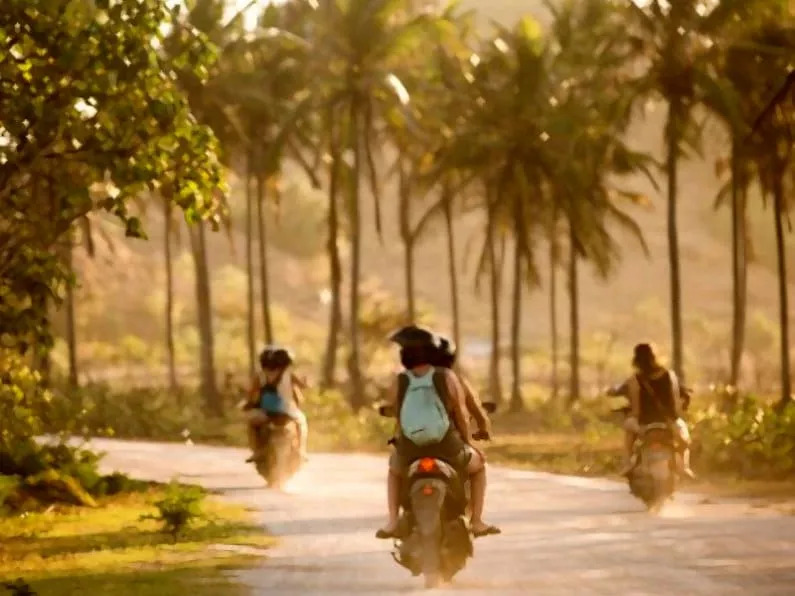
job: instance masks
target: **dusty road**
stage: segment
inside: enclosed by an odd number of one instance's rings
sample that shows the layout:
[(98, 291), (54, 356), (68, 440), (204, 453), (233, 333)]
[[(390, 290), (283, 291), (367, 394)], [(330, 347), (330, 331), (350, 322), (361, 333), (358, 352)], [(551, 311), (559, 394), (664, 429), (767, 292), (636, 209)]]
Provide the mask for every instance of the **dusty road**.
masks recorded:
[[(502, 526), (504, 535), (478, 540), (474, 560), (456, 579), (453, 590), (469, 594), (659, 596), (795, 596), (795, 518), (737, 503), (706, 504), (698, 497), (683, 494), (658, 517), (648, 516), (620, 483), (572, 478), (501, 468), (491, 470), (487, 519)], [(263, 489), (262, 481), (244, 461), (245, 452), (237, 449), (96, 440), (94, 445), (108, 454), (103, 465), (142, 478), (167, 481), (174, 476), (222, 491), (226, 498), (251, 506), (270, 530), (284, 539), (261, 568), (238, 573), (239, 582), (251, 588), (250, 594), (390, 594), (421, 593), (419, 582), (390, 560), (390, 543), (373, 539), (374, 530), (384, 517), (384, 457), (316, 454), (284, 494)]]

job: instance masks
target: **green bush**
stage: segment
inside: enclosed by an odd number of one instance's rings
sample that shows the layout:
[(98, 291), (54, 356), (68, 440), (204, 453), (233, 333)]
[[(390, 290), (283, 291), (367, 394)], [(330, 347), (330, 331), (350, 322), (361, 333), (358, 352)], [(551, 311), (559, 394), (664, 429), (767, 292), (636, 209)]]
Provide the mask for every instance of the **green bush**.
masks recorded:
[(181, 485), (173, 480), (167, 487), (164, 497), (160, 500), (155, 502), (154, 505), (158, 511), (157, 515), (142, 515), (141, 520), (154, 520), (162, 523), (162, 531), (170, 535), (175, 543), (183, 532), (193, 523), (206, 517), (202, 508), (206, 495), (200, 487)]
[(86, 436), (98, 436), (168, 440), (180, 440), (183, 432), (197, 416), (200, 406), (198, 397), (188, 394), (176, 396), (164, 390), (151, 388), (134, 388), (124, 391), (115, 391), (107, 384), (92, 384), (76, 390), (64, 389), (55, 392), (52, 402), (53, 415), (48, 426), (50, 432), (70, 426), (74, 433)]
[(795, 476), (795, 405), (791, 404), (781, 412), (749, 395), (738, 400), (736, 408), (729, 412), (722, 412), (715, 406), (711, 406), (693, 416), (694, 453), (698, 467), (710, 472), (734, 475), (744, 479), (783, 480)]
[(306, 401), (304, 408), (308, 418), (310, 427), (309, 442), (312, 448), (318, 450), (352, 450), (356, 449), (377, 450), (386, 446), (386, 442), (392, 435), (395, 420), (380, 417), (375, 409), (365, 408), (356, 413), (352, 412), (350, 406), (341, 393), (336, 391), (316, 392), (318, 391), (308, 391), (305, 397)]
[(0, 460), (12, 455), (17, 451), (26, 451), (32, 449), (34, 437), (42, 432), (42, 418), (48, 416), (52, 394), (42, 389), (40, 374), (31, 369), (18, 354), (10, 350), (0, 349), (0, 422)]
[(21, 483), (21, 480), (19, 476), (6, 475), (0, 475), (0, 517), (13, 507), (12, 501), (16, 495)]

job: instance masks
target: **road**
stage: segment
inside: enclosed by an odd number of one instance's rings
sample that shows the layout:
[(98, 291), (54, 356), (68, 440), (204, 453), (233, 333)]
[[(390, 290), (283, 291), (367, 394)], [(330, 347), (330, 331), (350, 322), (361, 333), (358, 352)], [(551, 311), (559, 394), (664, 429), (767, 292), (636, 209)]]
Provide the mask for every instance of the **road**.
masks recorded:
[[(455, 581), (452, 590), (468, 594), (659, 596), (792, 596), (795, 592), (795, 516), (734, 502), (708, 502), (696, 495), (681, 495), (657, 517), (648, 515), (618, 482), (575, 478), (495, 467), (490, 472), (486, 520), (502, 525), (503, 535), (477, 540), (475, 557)], [(246, 451), (229, 448), (98, 440), (93, 445), (107, 454), (103, 465), (143, 479), (167, 481), (175, 476), (221, 492), (224, 497), (252, 508), (270, 531), (284, 538), (260, 568), (239, 572), (236, 579), (254, 594), (391, 594), (422, 593), (420, 582), (390, 560), (390, 543), (373, 539), (374, 530), (384, 519), (384, 456), (316, 454), (284, 493), (263, 489), (262, 481), (245, 461)]]

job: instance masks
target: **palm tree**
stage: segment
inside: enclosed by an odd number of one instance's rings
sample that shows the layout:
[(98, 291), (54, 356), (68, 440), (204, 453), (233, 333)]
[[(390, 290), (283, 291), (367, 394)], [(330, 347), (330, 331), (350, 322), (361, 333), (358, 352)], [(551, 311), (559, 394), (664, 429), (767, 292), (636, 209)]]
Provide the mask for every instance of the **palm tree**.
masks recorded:
[(759, 115), (754, 123), (751, 148), (764, 197), (772, 197), (778, 273), (781, 375), (781, 391), (778, 407), (782, 409), (793, 401), (789, 344), (789, 324), (788, 279), (784, 230), (784, 220), (788, 217), (790, 206), (787, 200), (786, 183), (792, 179), (795, 166), (795, 117), (795, 99), (780, 91), (787, 88), (792, 74), (792, 68), (789, 58), (795, 50), (795, 25), (790, 21), (775, 19), (765, 23), (750, 37), (765, 56), (765, 73), (756, 72), (767, 79), (762, 85), (769, 90), (769, 97), (760, 102)]
[(580, 340), (579, 303), (578, 268), (578, 245), (576, 227), (570, 224), (569, 238), (568, 282), (570, 327), (570, 371), (569, 404), (573, 403), (580, 399)]
[(343, 321), (341, 306), (342, 278), (342, 266), (339, 248), (340, 234), (339, 201), (339, 192), (341, 173), (341, 159), (339, 154), (341, 143), (338, 137), (339, 126), (335, 126), (334, 115), (333, 111), (329, 108), (325, 123), (328, 144), (329, 166), (328, 205), (328, 228), (327, 249), (329, 261), (331, 300), (329, 306), (329, 323), (323, 370), (323, 387), (328, 388), (334, 385), (339, 339)]
[(166, 272), (166, 300), (165, 309), (166, 345), (169, 385), (170, 391), (175, 392), (178, 388), (178, 383), (176, 371), (176, 364), (174, 330), (174, 285), (172, 243), (172, 236), (174, 227), (172, 202), (164, 197), (163, 201), (164, 233), (164, 261)]
[(266, 344), (272, 344), (274, 340), (270, 303), (270, 295), (267, 258), (267, 237), (265, 216), (266, 200), (265, 182), (263, 174), (257, 173), (256, 178), (257, 225), (259, 256), (260, 293), (264, 334)]
[(530, 233), (539, 223), (529, 214), (542, 210), (545, 199), (541, 184), (551, 169), (551, 156), (544, 127), (548, 92), (547, 51), (540, 37), (540, 29), (534, 21), (525, 18), (512, 30), (502, 28), (473, 60), (475, 64), (472, 77), (471, 105), (458, 121), (441, 161), (443, 168), (467, 172), (476, 177), (484, 189), (483, 208), (485, 212), (485, 242), (479, 261), (478, 272), (489, 274), (492, 306), (492, 341), (490, 376), (492, 399), (500, 399), (499, 373), (500, 347), (500, 318), (499, 303), (502, 263), (498, 248), (505, 245), (505, 237), (511, 233), (514, 244), (513, 266), (514, 274), (513, 303), (512, 363), (513, 377), (511, 408), (521, 409), (520, 335), (522, 285), (528, 280), (534, 283), (537, 279)]
[(247, 341), (249, 365), (249, 378), (254, 378), (256, 371), (256, 340), (255, 317), (255, 288), (254, 265), (254, 194), (252, 190), (251, 172), (253, 171), (253, 159), (249, 150), (246, 160), (246, 170), (243, 179), (245, 186), (245, 199), (246, 203), (245, 214), (246, 267), (247, 287)]
[(548, 235), (549, 251), (549, 293), (550, 325), (551, 344), (550, 348), (551, 368), (550, 384), (551, 388), (551, 397), (553, 402), (557, 402), (559, 390), (559, 373), (558, 369), (559, 357), (559, 348), (558, 344), (559, 338), (557, 308), (557, 270), (559, 263), (559, 244), (557, 236), (557, 225), (558, 215), (557, 210), (553, 206)]
[(402, 58), (410, 56), (429, 20), (426, 16), (414, 16), (393, 0), (351, 0), (347, 2), (328, 3), (323, 6), (322, 15), (316, 22), (315, 50), (316, 58), (312, 71), (312, 79), (318, 83), (317, 96), (321, 98), (321, 110), (333, 108), (344, 124), (343, 149), (334, 152), (334, 158), (341, 161), (339, 167), (348, 167), (346, 212), (351, 244), (349, 322), (349, 350), (348, 366), (351, 405), (356, 409), (365, 404), (360, 364), (360, 345), (359, 328), (361, 261), (361, 181), (367, 176), (376, 205), (376, 227), (380, 234), (380, 206), (373, 147), (379, 132), (379, 120), (390, 107), (401, 100), (406, 91), (398, 76)]
[[(607, 225), (617, 224), (627, 229), (637, 237), (645, 250), (645, 245), (637, 224), (617, 206), (616, 199), (621, 197), (639, 201), (643, 198), (635, 193), (615, 189), (607, 182), (610, 176), (644, 172), (650, 178), (649, 157), (631, 150), (622, 139), (629, 121), (631, 101), (624, 88), (626, 61), (632, 50), (621, 33), (622, 21), (610, 5), (597, 0), (582, 2), (565, 2), (558, 7), (550, 6), (554, 18), (552, 29), (557, 44), (554, 57), (555, 89), (547, 127), (561, 158), (555, 163), (556, 173), (550, 184), (553, 206), (552, 227), (559, 213), (567, 220), (569, 249), (568, 274), (570, 332), (570, 375), (569, 404), (580, 398), (580, 371), (579, 260), (586, 259), (594, 265), (599, 276), (607, 277), (620, 254)], [(552, 233), (553, 250), (556, 239)]]
[[(503, 394), (500, 369), (501, 353), (501, 330), (500, 309), (503, 259), (498, 248), (500, 241), (498, 237), (497, 226), (495, 219), (495, 210), (491, 193), (487, 189), (486, 194), (486, 242), (485, 251), (487, 256), (491, 310), (491, 344), (489, 366), (489, 393), (492, 400), (498, 403), (503, 402)], [(504, 238), (502, 244), (504, 247)]]
[(77, 337), (75, 315), (75, 308), (74, 285), (75, 273), (73, 263), (73, 255), (74, 247), (72, 243), (72, 237), (70, 234), (63, 246), (64, 264), (66, 269), (71, 279), (66, 286), (66, 294), (64, 303), (66, 319), (66, 333), (69, 365), (68, 370), (68, 383), (71, 388), (77, 388), (79, 385), (79, 375), (77, 357)]
[(211, 297), (205, 226), (205, 222), (200, 222), (190, 227), (189, 233), (196, 274), (197, 313), (200, 338), (200, 389), (205, 401), (205, 407), (208, 413), (217, 416), (223, 415), (223, 406), (217, 384), (214, 353), (214, 339), (212, 315), (212, 301)]
[[(751, 240), (748, 230), (747, 198), (748, 188), (754, 175), (754, 153), (756, 144), (763, 153), (765, 148), (758, 136), (750, 144), (748, 140), (757, 122), (768, 121), (777, 102), (786, 101), (788, 87), (795, 79), (791, 70), (780, 88), (776, 78), (785, 72), (780, 69), (781, 58), (791, 53), (784, 39), (766, 39), (771, 24), (791, 22), (791, 9), (783, 2), (749, 3), (743, 16), (742, 24), (732, 42), (719, 56), (719, 70), (728, 88), (719, 99), (724, 101), (709, 103), (710, 110), (720, 118), (730, 132), (732, 140), (730, 161), (733, 280), (733, 334), (730, 383), (735, 387), (739, 384), (740, 366), (744, 347), (747, 294), (747, 265), (752, 256)], [(769, 63), (777, 68), (759, 70), (759, 63)], [(766, 45), (771, 42), (786, 44), (782, 46)], [(778, 90), (771, 98), (771, 85)], [(723, 202), (721, 194), (718, 204)]]
[(693, 109), (707, 97), (716, 94), (716, 80), (710, 67), (713, 40), (752, 4), (755, 0), (723, 0), (708, 6), (699, 0), (683, 0), (679, 2), (651, 0), (642, 6), (632, 0), (626, 0), (627, 12), (630, 22), (630, 33), (647, 62), (647, 69), (636, 87), (642, 95), (659, 94), (666, 102), (668, 108), (664, 132), (665, 152), (665, 171), (667, 178), (667, 210), (670, 277), (673, 369), (683, 379), (683, 342), (680, 263), (677, 217), (678, 209), (678, 164), (687, 146), (695, 146), (698, 141), (698, 130), (693, 121)]
[[(189, 0), (184, 4), (187, 9), (184, 15), (179, 4), (173, 8), (172, 31), (163, 44), (164, 54), (171, 56), (180, 56), (185, 31), (198, 30), (220, 49), (221, 57), (209, 81), (205, 81), (188, 65), (179, 65), (175, 70), (179, 84), (187, 96), (192, 110), (196, 117), (209, 126), (228, 148), (225, 157), (228, 164), (232, 152), (228, 150), (235, 147), (234, 122), (230, 119), (226, 94), (218, 92), (218, 87), (213, 85), (213, 76), (218, 76), (220, 69), (230, 53), (236, 52), (240, 45), (234, 41), (242, 39), (242, 13), (236, 14), (229, 22), (224, 22), (225, 4), (222, 0)], [(200, 222), (189, 230), (190, 245), (195, 267), (197, 310), (197, 320), (200, 338), (200, 384), (207, 411), (213, 415), (223, 415), (223, 405), (218, 388), (215, 368), (214, 337), (212, 319), (212, 302), (205, 226), (204, 222)]]

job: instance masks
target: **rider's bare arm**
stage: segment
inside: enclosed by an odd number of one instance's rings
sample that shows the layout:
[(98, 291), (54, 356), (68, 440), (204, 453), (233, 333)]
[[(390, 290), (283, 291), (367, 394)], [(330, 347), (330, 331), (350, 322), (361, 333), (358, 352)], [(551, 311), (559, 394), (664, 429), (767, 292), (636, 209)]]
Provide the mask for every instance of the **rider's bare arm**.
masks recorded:
[(466, 405), (465, 391), (458, 378), (453, 371), (446, 369), (444, 371), (445, 381), (447, 385), (451, 411), (455, 425), (464, 441), (469, 444), (472, 441), (469, 427), (469, 414)]
[(291, 372), (291, 378), (293, 385), (297, 387), (302, 390), (309, 388), (309, 384), (305, 377), (302, 377)]
[(678, 378), (675, 372), (672, 370), (668, 372), (671, 383), (671, 397), (672, 405), (676, 418), (682, 418), (682, 396)]
[(457, 376), (465, 393), (466, 405), (467, 409), (474, 419), (480, 432), (491, 433), (490, 422), (487, 414), (483, 408), (480, 400), (475, 390), (465, 377)]

